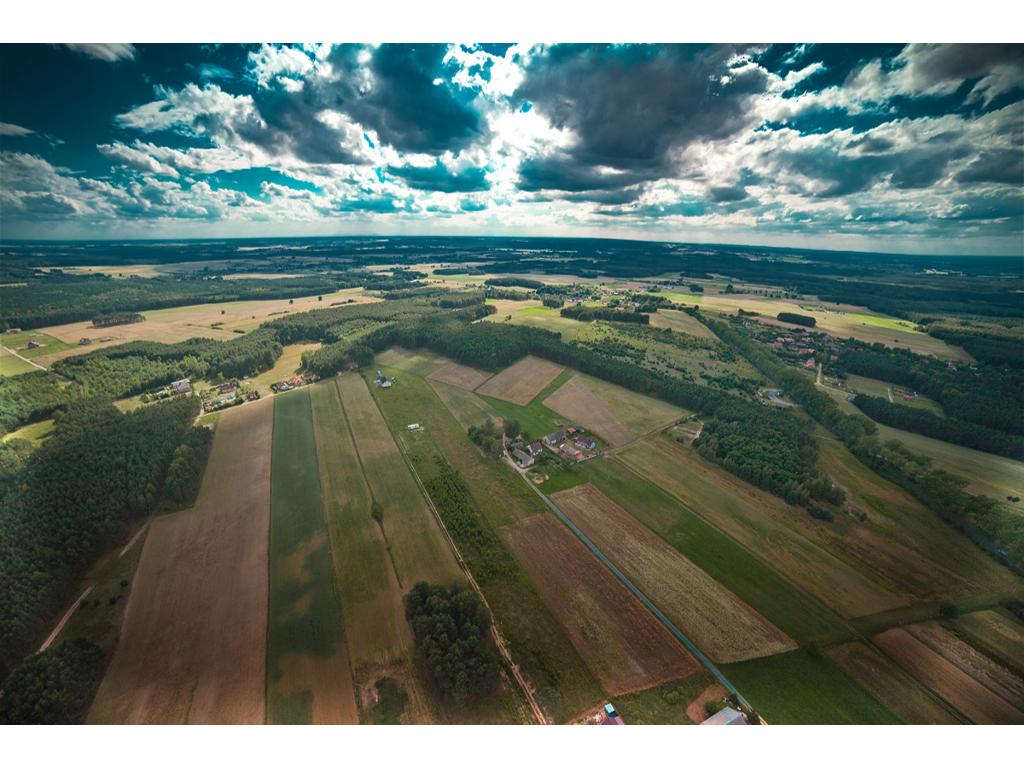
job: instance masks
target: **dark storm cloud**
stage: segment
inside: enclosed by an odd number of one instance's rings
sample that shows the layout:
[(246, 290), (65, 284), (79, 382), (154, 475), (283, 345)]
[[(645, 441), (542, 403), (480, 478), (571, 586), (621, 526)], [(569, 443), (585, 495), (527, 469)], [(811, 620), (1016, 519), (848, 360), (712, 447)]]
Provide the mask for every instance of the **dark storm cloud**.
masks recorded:
[(388, 173), (403, 179), (407, 185), (415, 189), (446, 192), (464, 192), (485, 191), (491, 188), (486, 178), (484, 168), (469, 168), (453, 173), (438, 160), (433, 166), (422, 167), (412, 166), (388, 166)]
[[(923, 90), (941, 83), (984, 77), (1001, 67), (1009, 66), (1024, 78), (1024, 46), (1017, 44), (945, 44), (935, 45), (907, 46), (906, 52), (913, 68), (914, 84)], [(1019, 78), (1018, 87), (1023, 84)]]
[(359, 60), (361, 46), (337, 46), (328, 58), (337, 76), (330, 81), (316, 85), (323, 107), (343, 111), (365, 127), (376, 131), (381, 140), (401, 151), (437, 154), (466, 147), (482, 133), (481, 117), (471, 104), (475, 94), (452, 83), (443, 61), (448, 46), (438, 44), (422, 45), (404, 45), (388, 44), (371, 49), (369, 61), (365, 65), (372, 77), (364, 81)]
[(1016, 147), (1011, 149), (988, 151), (982, 152), (963, 170), (954, 177), (957, 181), (965, 184), (974, 183), (993, 183), (1017, 185), (1024, 185), (1024, 148)]
[[(577, 190), (609, 188), (674, 175), (673, 152), (695, 141), (726, 138), (749, 126), (748, 98), (764, 91), (767, 81), (764, 71), (755, 67), (730, 67), (729, 60), (738, 50), (728, 46), (663, 45), (659, 46), (561, 45), (549, 49), (529, 62), (524, 79), (513, 99), (528, 101), (557, 128), (572, 130), (577, 142), (566, 151), (523, 163), (521, 188)], [(621, 180), (595, 171), (602, 166), (623, 171)]]
[(707, 194), (709, 199), (714, 202), (735, 202), (743, 200), (749, 196), (744, 186), (740, 185), (734, 186), (724, 186), (710, 187)]
[(384, 196), (352, 199), (340, 201), (334, 206), (334, 210), (341, 212), (397, 213), (407, 210), (397, 202), (395, 198)]

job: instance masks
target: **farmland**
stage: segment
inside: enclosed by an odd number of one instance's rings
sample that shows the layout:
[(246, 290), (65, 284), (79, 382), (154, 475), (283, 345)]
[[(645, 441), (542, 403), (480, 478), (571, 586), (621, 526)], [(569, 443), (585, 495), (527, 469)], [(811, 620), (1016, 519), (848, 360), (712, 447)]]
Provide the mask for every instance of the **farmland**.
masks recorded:
[(35, 365), (9, 351), (6, 347), (0, 347), (0, 376), (4, 376), (9, 377), (33, 371), (38, 369)]
[(300, 372), (302, 365), (302, 354), (316, 350), (322, 345), (318, 343), (289, 344), (283, 347), (281, 355), (270, 369), (250, 378), (246, 383), (262, 395), (267, 395), (272, 392), (271, 385), (291, 377)]
[(974, 646), (985, 650), (1019, 672), (1024, 674), (1024, 630), (1019, 622), (1000, 611), (986, 610), (964, 615), (956, 620), (955, 625), (958, 632), (970, 639)]
[(632, 441), (636, 436), (618, 417), (592, 389), (578, 377), (573, 377), (543, 401), (544, 405), (575, 423), (581, 424), (589, 431), (595, 433), (613, 446), (619, 446)]
[(309, 392), (305, 389), (286, 394), (275, 400), (269, 553), (269, 597), (267, 643), (267, 721), (277, 723), (356, 723), (356, 705), (347, 650), (344, 641), (342, 616), (335, 589), (333, 561), (324, 518)]
[[(273, 400), (267, 399), (221, 415), (199, 497), (193, 508), (155, 519), (147, 536), (124, 619), (121, 638), (90, 714), (91, 723), (262, 723), (265, 718), (265, 687), (268, 573), (267, 569)], [(244, 444), (251, 455), (245, 463), (236, 462), (236, 448)]]
[(679, 310), (662, 309), (650, 315), (650, 323), (653, 328), (666, 328), (674, 332), (708, 340), (716, 340), (715, 334), (702, 323), (687, 313)]
[(475, 390), (490, 378), (491, 374), (466, 366), (455, 363), (449, 363), (430, 374), (427, 379), (444, 383), (470, 391)]
[(792, 640), (663, 541), (634, 520), (629, 514), (589, 484), (554, 493), (551, 498), (598, 547), (713, 660), (722, 662), (739, 660), (774, 654), (794, 647)]
[(524, 407), (563, 371), (561, 367), (542, 359), (528, 356), (493, 376), (477, 390), (479, 394), (506, 401)]

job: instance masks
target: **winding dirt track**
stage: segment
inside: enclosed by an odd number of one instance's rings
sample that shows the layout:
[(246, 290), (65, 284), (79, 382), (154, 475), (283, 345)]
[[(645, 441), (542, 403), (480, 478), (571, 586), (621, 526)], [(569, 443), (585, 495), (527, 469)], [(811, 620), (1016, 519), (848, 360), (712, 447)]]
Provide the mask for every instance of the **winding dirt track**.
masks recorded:
[(226, 412), (221, 416), (200, 494), (193, 508), (155, 519), (143, 549), (124, 620), (119, 644), (88, 718), (93, 723), (171, 723), (253, 724), (264, 723), (267, 608), (269, 500), (273, 401), (272, 397)]

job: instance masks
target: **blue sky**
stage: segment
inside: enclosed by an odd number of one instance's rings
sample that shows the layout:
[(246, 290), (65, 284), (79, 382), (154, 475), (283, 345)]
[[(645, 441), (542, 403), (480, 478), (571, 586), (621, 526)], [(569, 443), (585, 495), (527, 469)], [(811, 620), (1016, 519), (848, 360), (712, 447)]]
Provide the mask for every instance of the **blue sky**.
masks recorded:
[(108, 45), (0, 45), (0, 235), (6, 238), (101, 238), (366, 234), (515, 234), (609, 236), (909, 252), (1022, 254), (1024, 247), (1024, 47), (1009, 45), (248, 45)]

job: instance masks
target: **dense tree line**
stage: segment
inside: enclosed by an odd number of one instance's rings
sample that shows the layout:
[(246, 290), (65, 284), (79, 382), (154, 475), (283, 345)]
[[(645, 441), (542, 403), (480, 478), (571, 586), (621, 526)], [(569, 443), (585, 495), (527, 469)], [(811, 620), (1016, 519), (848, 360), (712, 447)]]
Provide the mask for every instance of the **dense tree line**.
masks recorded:
[(448, 293), (441, 298), (435, 301), (435, 305), (441, 308), (461, 308), (483, 303), (485, 298), (483, 293), (475, 291), (474, 292), (456, 293)]
[(883, 398), (859, 394), (853, 400), (854, 405), (875, 421), (894, 427), (963, 446), (1024, 461), (1024, 438), (956, 419), (942, 417), (925, 410), (892, 403)]
[(53, 370), (82, 384), (87, 394), (117, 398), (135, 394), (182, 377), (212, 377), (235, 378), (253, 375), (272, 367), (281, 354), (282, 348), (274, 330), (261, 328), (237, 338), (226, 341), (198, 338), (174, 344), (140, 341), (104, 348), (87, 354), (61, 359), (54, 364)]
[(136, 323), (144, 321), (145, 317), (141, 314), (136, 312), (112, 312), (96, 316), (92, 320), (92, 325), (99, 328), (119, 325)]
[(780, 312), (777, 316), (778, 320), (789, 323), (812, 328), (816, 326), (816, 320), (814, 317), (792, 312)]
[(98, 554), (121, 536), (129, 519), (151, 511), (160, 499), (164, 477), (174, 453), (198, 413), (198, 399), (186, 398), (156, 404), (124, 414), (108, 402), (92, 398), (81, 398), (58, 414), (53, 434), (25, 460), (9, 490), (0, 500), (0, 677), (18, 661), (44, 631), (55, 610)]
[(546, 307), (559, 309), (563, 307), (565, 302), (563, 298), (556, 296), (544, 296), (541, 303)]
[(544, 283), (540, 281), (518, 277), (502, 277), (500, 278), (489, 278), (484, 281), (484, 285), (499, 287), (521, 287), (536, 290), (546, 287)]
[(84, 721), (106, 666), (106, 655), (100, 647), (85, 639), (76, 639), (61, 643), (29, 658), (10, 674), (3, 684), (3, 694), (0, 698), (0, 725), (35, 724), (64, 725), (79, 724)]
[(349, 285), (347, 280), (330, 277), (304, 277), (269, 280), (259, 279), (243, 279), (233, 280), (156, 277), (152, 278), (116, 279), (100, 275), (71, 275), (57, 271), (47, 272), (33, 271), (23, 285), (0, 287), (0, 328), (18, 327), (33, 328), (92, 319), (98, 315), (172, 307), (203, 303), (217, 303), (241, 300), (295, 298), (330, 292)]
[(764, 347), (745, 335), (732, 324), (713, 320), (694, 310), (693, 314), (712, 329), (722, 340), (731, 345), (764, 374), (779, 385), (816, 420), (822, 423), (841, 439), (855, 456), (885, 477), (900, 485), (998, 559), (1020, 572), (1024, 572), (1024, 518), (1005, 509), (993, 499), (966, 492), (966, 481), (942, 470), (932, 470), (928, 459), (914, 454), (897, 441), (882, 442), (873, 423), (863, 416), (844, 413), (832, 398), (817, 389), (811, 380), (781, 361)]
[(882, 345), (851, 342), (844, 345), (839, 352), (838, 370), (887, 381), (925, 394), (938, 402), (949, 417), (1017, 435), (1024, 435), (1024, 370), (981, 363), (971, 366), (964, 364), (949, 365), (935, 358), (915, 354), (909, 350), (886, 347)]
[(650, 320), (649, 316), (638, 311), (621, 310), (605, 307), (590, 307), (582, 305), (576, 305), (562, 308), (560, 312), (561, 316), (584, 322), (588, 321), (597, 320), (642, 324), (649, 324)]
[(994, 366), (1010, 366), (1014, 368), (1024, 368), (1024, 339), (973, 331), (971, 332), (929, 325), (928, 334), (952, 344), (960, 346), (977, 359)]
[(214, 432), (210, 429), (199, 426), (193, 426), (186, 433), (181, 443), (174, 451), (164, 482), (164, 495), (168, 500), (183, 506), (191, 505), (197, 499), (203, 475), (212, 446)]
[(0, 432), (9, 432), (25, 424), (48, 418), (59, 408), (77, 395), (77, 388), (72, 385), (68, 385), (55, 376), (45, 371), (33, 371), (13, 377), (0, 377)]
[(459, 707), (466, 707), (486, 697), (496, 686), (500, 677), (500, 668), (490, 637), (491, 620), (488, 611), (474, 591), (464, 586), (441, 587), (418, 582), (405, 597), (405, 614), (412, 627), (417, 655), (437, 693)]
[(305, 370), (322, 378), (328, 377), (351, 367), (362, 368), (367, 366), (373, 361), (374, 351), (363, 344), (342, 341), (326, 345), (310, 352), (303, 353), (302, 358)]

